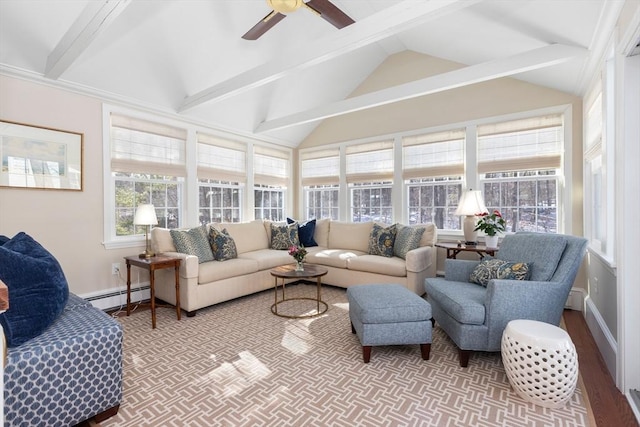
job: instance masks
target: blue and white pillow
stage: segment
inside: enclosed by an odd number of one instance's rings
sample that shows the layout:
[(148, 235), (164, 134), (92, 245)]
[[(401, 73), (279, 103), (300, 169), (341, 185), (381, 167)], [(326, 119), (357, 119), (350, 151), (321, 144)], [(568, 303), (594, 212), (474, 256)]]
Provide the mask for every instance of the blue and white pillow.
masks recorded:
[(296, 223), (280, 225), (271, 223), (271, 248), (279, 250), (288, 250), (292, 246), (299, 246), (300, 244), (298, 229), (298, 224)]
[(395, 256), (405, 259), (408, 251), (418, 248), (425, 229), (424, 227), (413, 227), (398, 225), (397, 232), (393, 250)]
[(223, 261), (231, 259), (237, 258), (237, 250), (235, 242), (226, 229), (226, 228), (219, 232), (215, 227), (210, 227), (209, 236), (209, 240), (214, 258), (219, 261)]
[(205, 225), (188, 230), (169, 230), (175, 247), (178, 252), (198, 256), (198, 263), (201, 263), (214, 260), (213, 254), (211, 248), (207, 234), (206, 226)]
[(394, 257), (394, 245), (396, 237), (396, 226), (395, 224), (385, 228), (375, 223), (370, 234), (368, 253), (374, 255), (378, 255), (386, 257)]

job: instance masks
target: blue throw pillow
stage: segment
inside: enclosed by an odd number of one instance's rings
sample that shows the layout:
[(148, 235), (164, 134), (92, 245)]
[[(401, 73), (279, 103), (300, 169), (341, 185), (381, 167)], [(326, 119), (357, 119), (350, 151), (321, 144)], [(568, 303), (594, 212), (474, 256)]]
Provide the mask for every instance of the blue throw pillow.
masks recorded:
[(68, 299), (69, 293), (67, 281), (60, 265), (53, 255), (26, 233), (21, 232), (0, 246), (0, 278), (8, 287), (10, 308), (0, 316), (0, 323), (3, 327), (8, 347), (15, 347), (37, 336), (50, 326), (63, 311)]
[(368, 253), (374, 255), (378, 255), (386, 257), (394, 257), (394, 244), (396, 237), (396, 224), (390, 226), (386, 228), (374, 223), (369, 239), (369, 249)]
[[(309, 247), (318, 246), (317, 242), (314, 240), (314, 236), (316, 225), (316, 219), (312, 219), (303, 223), (298, 222), (298, 229), (300, 244), (305, 247)], [(297, 221), (287, 217), (287, 223), (289, 224), (296, 223)]]

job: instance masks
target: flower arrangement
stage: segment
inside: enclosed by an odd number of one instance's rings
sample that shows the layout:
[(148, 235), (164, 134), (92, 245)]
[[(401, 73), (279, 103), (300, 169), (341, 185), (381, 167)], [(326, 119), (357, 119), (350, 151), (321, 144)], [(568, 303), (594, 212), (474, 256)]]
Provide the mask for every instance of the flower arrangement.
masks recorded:
[(290, 247), (289, 246), (288, 252), (290, 256), (291, 256), (299, 263), (303, 262), (305, 257), (307, 254), (307, 252), (304, 246), (298, 246), (294, 245)]
[(495, 210), (491, 213), (486, 212), (475, 215), (481, 217), (478, 221), (474, 230), (475, 231), (481, 230), (482, 231), (489, 236), (495, 236), (497, 233), (506, 231), (506, 222), (498, 210)]

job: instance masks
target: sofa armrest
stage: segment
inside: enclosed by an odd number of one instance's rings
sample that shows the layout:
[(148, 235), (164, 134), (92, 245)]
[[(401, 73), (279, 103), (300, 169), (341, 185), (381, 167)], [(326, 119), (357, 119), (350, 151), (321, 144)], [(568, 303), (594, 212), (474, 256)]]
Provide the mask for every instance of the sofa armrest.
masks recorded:
[(425, 270), (429, 268), (435, 261), (436, 251), (434, 247), (430, 246), (424, 246), (408, 251), (405, 258), (406, 264), (406, 270), (412, 272), (420, 272)]
[(445, 279), (451, 281), (468, 282), (471, 274), (480, 261), (468, 260), (446, 259), (445, 262)]
[(197, 256), (176, 252), (165, 252), (162, 254), (169, 256), (178, 257), (182, 259), (179, 271), (180, 276), (187, 279), (192, 278), (197, 278), (199, 273), (199, 261)]

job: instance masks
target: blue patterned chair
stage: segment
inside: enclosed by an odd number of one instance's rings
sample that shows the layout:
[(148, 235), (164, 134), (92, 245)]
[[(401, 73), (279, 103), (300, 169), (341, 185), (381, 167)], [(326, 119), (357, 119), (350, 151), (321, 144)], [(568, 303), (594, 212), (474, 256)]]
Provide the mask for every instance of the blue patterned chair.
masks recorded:
[(93, 417), (98, 422), (116, 414), (122, 399), (122, 346), (123, 332), (120, 323), (78, 296), (70, 293), (62, 314), (41, 334), (18, 346), (8, 348), (4, 373), (4, 404), (5, 426), (71, 426)]
[(445, 276), (425, 279), (426, 300), (431, 304), (433, 318), (459, 348), (460, 366), (467, 367), (471, 351), (500, 352), (502, 334), (508, 322), (517, 319), (529, 319), (559, 325), (566, 301), (586, 251), (587, 239), (567, 235), (523, 232), (505, 236), (495, 258), (512, 263), (527, 263), (530, 276), (525, 280), (517, 280), (497, 278), (489, 280), (486, 287), (470, 282), (470, 277), (481, 261), (446, 259), (445, 264)]

